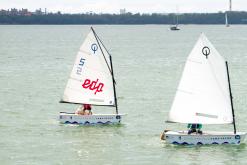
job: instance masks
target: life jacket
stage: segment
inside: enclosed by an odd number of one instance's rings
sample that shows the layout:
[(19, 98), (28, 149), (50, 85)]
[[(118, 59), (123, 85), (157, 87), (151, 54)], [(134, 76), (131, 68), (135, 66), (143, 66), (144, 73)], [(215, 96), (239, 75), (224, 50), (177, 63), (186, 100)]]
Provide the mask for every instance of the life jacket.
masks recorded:
[(84, 105), (84, 110), (91, 110), (91, 105), (89, 104), (84, 104), (83, 107)]

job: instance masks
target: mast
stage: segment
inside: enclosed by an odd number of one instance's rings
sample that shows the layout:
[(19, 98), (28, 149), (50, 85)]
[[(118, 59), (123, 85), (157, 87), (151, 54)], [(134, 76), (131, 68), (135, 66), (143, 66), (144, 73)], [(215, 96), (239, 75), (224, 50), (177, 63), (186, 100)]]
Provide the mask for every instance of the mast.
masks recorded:
[(232, 2), (233, 1), (229, 0), (229, 10), (225, 12), (225, 21), (226, 27), (229, 27), (230, 26), (228, 22), (228, 15), (232, 10)]
[(176, 5), (176, 26), (178, 26), (178, 7)]
[(114, 94), (115, 102), (116, 110), (116, 114), (118, 114), (118, 107), (116, 94), (115, 83), (113, 82), (115, 82), (113, 68), (112, 62), (112, 58), (110, 54), (110, 63), (112, 70), (112, 76), (113, 86)]
[(233, 1), (229, 0), (229, 11), (233, 10), (232, 9), (232, 2)]
[(227, 74), (228, 78), (229, 90), (231, 103), (232, 113), (233, 119), (234, 133), (235, 135), (236, 133), (236, 128), (235, 121), (235, 117), (233, 105), (233, 102), (232, 97), (233, 99), (231, 89), (230, 80), (228, 66), (227, 60), (225, 63), (226, 63)]

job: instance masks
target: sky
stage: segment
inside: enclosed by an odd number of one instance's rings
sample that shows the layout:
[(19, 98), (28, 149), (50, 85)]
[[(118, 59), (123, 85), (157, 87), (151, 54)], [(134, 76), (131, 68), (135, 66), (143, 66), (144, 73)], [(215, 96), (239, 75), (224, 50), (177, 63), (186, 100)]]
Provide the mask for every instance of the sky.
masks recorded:
[[(63, 13), (85, 13), (91, 11), (95, 13), (119, 13), (119, 10), (125, 8), (127, 12), (138, 13), (172, 13), (176, 12), (181, 13), (191, 13), (195, 12), (200, 13), (209, 13), (223, 11), (228, 10), (229, 6), (229, 0), (0, 0), (0, 9), (4, 9), (17, 8), (17, 9), (26, 8), (32, 11), (39, 8), (41, 8), (43, 11), (46, 7), (48, 12), (55, 12), (60, 11)], [(232, 10), (237, 11), (247, 11), (247, 0), (232, 0)]]

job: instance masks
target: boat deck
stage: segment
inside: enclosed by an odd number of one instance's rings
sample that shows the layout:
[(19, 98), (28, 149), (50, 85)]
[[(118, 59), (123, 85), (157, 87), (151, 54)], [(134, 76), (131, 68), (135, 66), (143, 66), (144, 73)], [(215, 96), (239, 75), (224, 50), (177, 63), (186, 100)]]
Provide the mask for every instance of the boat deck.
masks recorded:
[(126, 114), (99, 114), (85, 115), (81, 115), (73, 113), (64, 112), (60, 112), (60, 116), (62, 114), (63, 115), (74, 116), (72, 115), (77, 116), (79, 115), (80, 116), (123, 116)]

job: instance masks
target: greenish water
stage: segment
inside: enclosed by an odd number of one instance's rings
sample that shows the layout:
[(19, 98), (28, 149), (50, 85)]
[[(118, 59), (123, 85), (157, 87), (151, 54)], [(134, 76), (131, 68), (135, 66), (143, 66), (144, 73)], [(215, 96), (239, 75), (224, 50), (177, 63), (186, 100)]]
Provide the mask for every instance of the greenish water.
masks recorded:
[[(96, 31), (112, 54), (115, 75), (117, 82), (117, 92), (119, 104), (119, 111), (127, 115), (120, 126), (73, 126), (59, 124), (57, 118), (60, 111), (74, 111), (76, 106), (57, 103), (61, 97), (73, 64), (76, 54), (86, 35), (89, 31), (89, 26), (15, 26), (0, 26), (0, 92), (0, 105), (1, 109), (0, 122), (0, 165), (19, 164), (27, 165), (32, 164), (64, 164), (107, 165), (116, 164), (120, 165), (181, 164), (195, 165), (200, 164), (246, 164), (247, 148), (245, 143), (238, 146), (212, 146), (190, 147), (167, 145), (159, 140), (160, 133), (166, 128), (171, 129), (185, 129), (185, 125), (165, 123), (183, 68), (186, 58), (199, 36), (200, 32), (204, 32), (222, 55), (227, 59), (229, 63), (237, 126), (238, 131), (247, 131), (246, 113), (247, 87), (247, 55), (246, 51), (247, 37), (247, 26), (232, 26), (228, 28), (221, 26), (200, 26), (194, 25), (182, 26), (180, 31), (169, 31), (168, 26), (154, 25), (126, 26), (95, 26)], [(234, 130), (230, 124), (226, 126), (208, 126), (203, 129), (218, 130)], [(111, 108), (101, 107), (94, 107), (94, 112), (109, 113), (115, 110)]]

